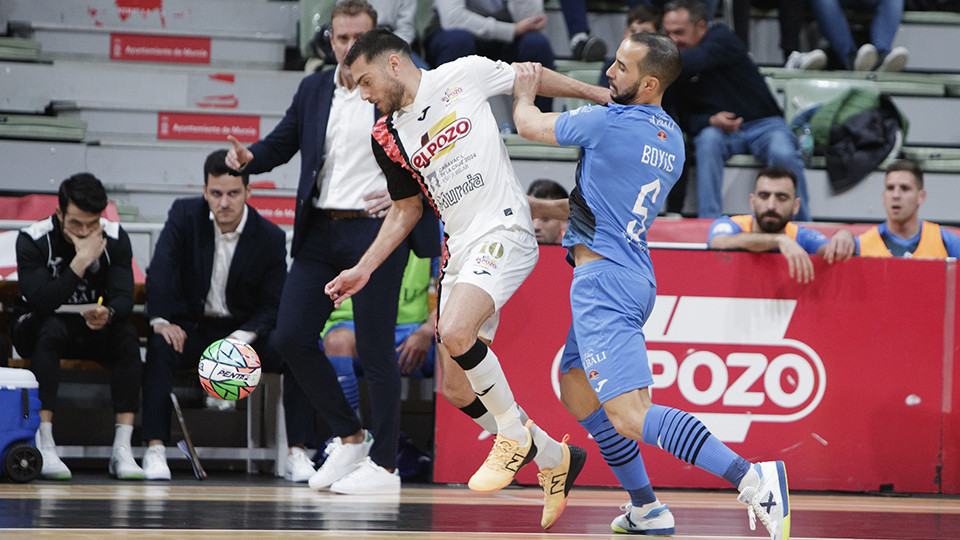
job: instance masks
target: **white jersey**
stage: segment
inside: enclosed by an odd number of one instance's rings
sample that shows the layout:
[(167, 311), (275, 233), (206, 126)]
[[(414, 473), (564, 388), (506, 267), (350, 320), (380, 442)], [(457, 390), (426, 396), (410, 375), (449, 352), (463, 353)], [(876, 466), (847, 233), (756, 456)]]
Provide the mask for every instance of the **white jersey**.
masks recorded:
[(387, 156), (376, 152), (388, 179), (391, 195), (395, 200), (412, 196), (422, 189), (443, 222), (449, 251), (453, 256), (470, 243), (494, 230), (513, 229), (534, 233), (528, 203), (510, 161), (488, 102), (489, 96), (512, 92), (515, 74), (511, 65), (477, 56), (470, 56), (455, 60), (430, 71), (423, 71), (416, 97), (412, 104), (379, 121), (373, 134)]

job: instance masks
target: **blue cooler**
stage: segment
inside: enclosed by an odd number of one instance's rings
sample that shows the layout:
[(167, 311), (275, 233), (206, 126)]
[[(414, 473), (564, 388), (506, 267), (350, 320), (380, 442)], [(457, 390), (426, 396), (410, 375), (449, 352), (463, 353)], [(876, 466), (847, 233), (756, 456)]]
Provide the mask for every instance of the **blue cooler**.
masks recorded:
[(38, 383), (33, 373), (27, 369), (6, 368), (0, 367), (0, 449), (2, 449), (2, 473), (15, 482), (28, 482), (38, 477), (42, 467), (41, 452), (34, 446), (36, 433), (40, 423), (39, 412), (41, 405), (38, 395)]

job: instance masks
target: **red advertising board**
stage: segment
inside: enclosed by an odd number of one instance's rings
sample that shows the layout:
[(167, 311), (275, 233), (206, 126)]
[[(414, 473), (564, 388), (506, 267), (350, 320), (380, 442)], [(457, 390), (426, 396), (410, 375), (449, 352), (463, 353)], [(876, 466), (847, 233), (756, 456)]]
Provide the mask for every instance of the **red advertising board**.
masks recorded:
[[(655, 381), (652, 391), (654, 402), (692, 412), (737, 453), (752, 461), (782, 459), (787, 463), (792, 488), (802, 490), (877, 490), (889, 485), (898, 492), (939, 492), (944, 395), (944, 315), (948, 302), (960, 302), (957, 292), (946, 296), (948, 261), (856, 259), (830, 266), (815, 257), (816, 281), (804, 286), (788, 279), (786, 262), (781, 255), (656, 249), (652, 252), (658, 280), (658, 303), (644, 328)], [(571, 273), (562, 248), (544, 247), (535, 271), (501, 312), (501, 323), (492, 348), (499, 356), (518, 402), (536, 422), (557, 438), (569, 432), (572, 442), (586, 448), (590, 456), (578, 484), (617, 486), (597, 447), (558, 401), (558, 358), (570, 321), (568, 290)], [(463, 483), (482, 462), (492, 441), (464, 415), (441, 399), (437, 405), (435, 481)], [(729, 487), (726, 482), (681, 461), (659, 449), (644, 444), (640, 447), (654, 487)], [(528, 467), (518, 475), (519, 482), (536, 484), (535, 467)], [(958, 430), (953, 428), (953, 472), (956, 468)]]
[(112, 33), (110, 41), (110, 60), (129, 61), (158, 62), (200, 64), (209, 64), (211, 57), (211, 39), (207, 37), (194, 37), (138, 34)]
[(248, 199), (248, 203), (253, 207), (265, 218), (275, 224), (281, 226), (294, 224), (295, 210), (295, 197), (277, 197), (259, 196), (253, 195)]
[(944, 315), (944, 324), (945, 330), (944, 341), (943, 378), (944, 397), (942, 405), (943, 411), (943, 462), (942, 475), (943, 493), (960, 494), (960, 367), (958, 363), (960, 359), (960, 264), (955, 260), (948, 263), (947, 298), (954, 298), (954, 304), (948, 307)]
[(157, 139), (196, 140), (226, 142), (228, 135), (232, 135), (242, 142), (256, 142), (259, 138), (260, 117), (248, 115), (231, 115), (188, 113), (158, 112)]

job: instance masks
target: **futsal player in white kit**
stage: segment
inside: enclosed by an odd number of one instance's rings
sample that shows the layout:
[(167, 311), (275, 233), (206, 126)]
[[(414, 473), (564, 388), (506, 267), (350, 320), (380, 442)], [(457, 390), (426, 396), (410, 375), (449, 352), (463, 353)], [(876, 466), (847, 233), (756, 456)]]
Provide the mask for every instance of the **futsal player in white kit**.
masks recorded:
[[(443, 360), (445, 386), (460, 379), (463, 387), (457, 406), (488, 431), (497, 434), (491, 453), (469, 482), (469, 488), (483, 493), (497, 490), (509, 485), (519, 468), (533, 459), (539, 466), (545, 501), (541, 525), (551, 528), (565, 508), (567, 494), (586, 460), (585, 450), (552, 439), (528, 419), (516, 402), (496, 356), (486, 345), (494, 337), (500, 309), (534, 268), (539, 253), (526, 197), (516, 178), (487, 99), (494, 94), (512, 94), (515, 74), (511, 65), (476, 56), (464, 57), (427, 72), (413, 65), (406, 42), (386, 30), (375, 30), (362, 35), (345, 59), (360, 87), (362, 98), (375, 104), (385, 115), (373, 128), (374, 152), (386, 176), (393, 203), (378, 236), (359, 262), (326, 285), (326, 290), (336, 304), (360, 290), (380, 263), (412, 229), (422, 213), (421, 190), (444, 224), (445, 247), (438, 293), (438, 339), (450, 357)], [(551, 87), (558, 77), (541, 81), (542, 94), (554, 97), (573, 96), (605, 103), (610, 92), (574, 81)]]

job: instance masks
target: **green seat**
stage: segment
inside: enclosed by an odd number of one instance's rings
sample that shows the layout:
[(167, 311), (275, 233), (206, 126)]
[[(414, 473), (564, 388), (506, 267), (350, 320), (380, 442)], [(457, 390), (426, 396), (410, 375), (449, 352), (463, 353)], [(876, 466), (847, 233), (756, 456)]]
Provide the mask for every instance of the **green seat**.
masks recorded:
[(518, 159), (562, 161), (576, 161), (579, 157), (579, 147), (572, 146), (564, 147), (544, 144), (530, 141), (516, 134), (501, 135), (511, 158), (512, 159)]
[(299, 46), (302, 59), (310, 58), (315, 56), (315, 55), (309, 44), (318, 30), (324, 25), (330, 22), (332, 11), (338, 0), (299, 0), (300, 15), (299, 34)]
[(2, 114), (0, 118), (0, 138), (15, 139), (26, 139), (72, 141), (82, 141), (85, 133), (86, 123), (77, 119), (38, 115)]

